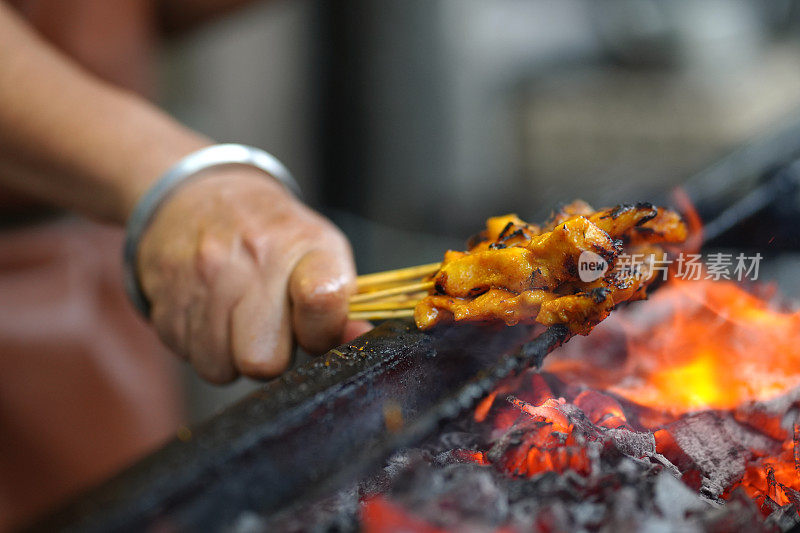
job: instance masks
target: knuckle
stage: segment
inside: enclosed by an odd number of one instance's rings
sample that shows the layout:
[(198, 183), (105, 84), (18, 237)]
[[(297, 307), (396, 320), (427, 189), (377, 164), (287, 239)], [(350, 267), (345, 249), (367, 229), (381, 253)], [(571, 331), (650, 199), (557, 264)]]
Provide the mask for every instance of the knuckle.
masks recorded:
[(242, 247), (258, 265), (272, 267), (289, 266), (298, 258), (313, 249), (335, 250), (350, 254), (349, 241), (337, 227), (313, 213), (289, 214), (278, 220), (274, 220), (268, 225), (249, 226), (242, 228)]
[(321, 220), (313, 223), (308, 226), (304, 235), (308, 241), (312, 242), (318, 247), (330, 249), (344, 246), (349, 248), (349, 243), (343, 233), (335, 226), (325, 220)]
[(261, 229), (257, 230), (249, 230), (244, 232), (242, 241), (243, 247), (254, 263), (258, 265), (264, 265), (269, 263), (273, 257), (280, 256), (275, 251), (276, 246), (275, 241), (275, 236)]
[(212, 282), (225, 267), (229, 259), (229, 254), (227, 249), (221, 242), (214, 238), (205, 238), (200, 241), (195, 259), (195, 269), (201, 280), (207, 284)]

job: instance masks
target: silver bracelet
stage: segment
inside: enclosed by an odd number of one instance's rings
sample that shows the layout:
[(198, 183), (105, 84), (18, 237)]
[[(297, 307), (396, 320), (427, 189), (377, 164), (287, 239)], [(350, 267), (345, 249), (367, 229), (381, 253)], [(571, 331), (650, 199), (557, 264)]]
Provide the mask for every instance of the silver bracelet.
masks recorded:
[(299, 186), (289, 171), (277, 158), (260, 149), (240, 144), (219, 144), (195, 151), (182, 159), (170, 169), (147, 190), (135, 207), (127, 223), (123, 255), (123, 270), (125, 289), (135, 307), (147, 318), (150, 313), (150, 306), (140, 283), (136, 265), (139, 243), (159, 207), (183, 182), (202, 171), (217, 166), (235, 164), (247, 165), (259, 169), (278, 181), (298, 197), (302, 196)]

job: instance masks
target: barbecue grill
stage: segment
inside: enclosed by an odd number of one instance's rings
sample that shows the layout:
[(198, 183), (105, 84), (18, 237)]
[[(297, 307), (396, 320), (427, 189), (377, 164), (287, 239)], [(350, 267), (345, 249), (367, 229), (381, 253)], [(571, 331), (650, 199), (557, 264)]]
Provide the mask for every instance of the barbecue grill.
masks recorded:
[[(541, 364), (545, 356), (569, 338), (566, 327), (459, 327), (426, 334), (417, 330), (410, 321), (391, 320), (348, 345), (342, 346), (271, 382), (203, 424), (185, 432), (160, 450), (30, 528), (34, 531), (73, 530), (92, 531), (191, 530), (225, 530), (241, 524), (242, 516), (255, 516), (265, 520), (330, 495), (377, 470), (393, 452), (428, 441), (456, 416), (472, 408), (504, 378)], [(793, 228), (800, 215), (794, 201), (800, 181), (800, 164), (793, 161), (800, 153), (800, 121), (743, 147), (687, 184), (686, 189), (706, 221), (710, 220), (711, 244), (763, 247), (764, 232), (736, 233), (736, 240), (730, 241), (731, 230), (754, 227)], [(798, 245), (792, 232), (771, 231), (784, 249)], [(671, 481), (657, 481), (669, 489)]]

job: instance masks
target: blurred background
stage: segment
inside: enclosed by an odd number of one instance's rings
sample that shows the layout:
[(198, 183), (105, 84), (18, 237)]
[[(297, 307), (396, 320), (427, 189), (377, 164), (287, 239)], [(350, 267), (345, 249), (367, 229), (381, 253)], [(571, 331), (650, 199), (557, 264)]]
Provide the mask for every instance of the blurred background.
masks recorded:
[[(265, 148), (283, 160), (301, 181), (309, 203), (334, 220), (352, 239), (361, 273), (440, 260), (444, 248), (459, 247), (491, 215), (513, 212), (535, 220), (546, 216), (555, 204), (580, 197), (595, 205), (663, 198), (675, 186), (741, 144), (787, 121), (796, 121), (800, 102), (800, 4), (791, 1), (675, 0), (537, 0), (350, 0), (346, 2), (280, 0), (256, 3), (165, 45), (161, 59), (160, 103), (184, 123), (219, 140), (242, 142)], [(254, 385), (244, 380), (229, 389), (205, 385), (185, 370), (193, 419), (204, 418)]]

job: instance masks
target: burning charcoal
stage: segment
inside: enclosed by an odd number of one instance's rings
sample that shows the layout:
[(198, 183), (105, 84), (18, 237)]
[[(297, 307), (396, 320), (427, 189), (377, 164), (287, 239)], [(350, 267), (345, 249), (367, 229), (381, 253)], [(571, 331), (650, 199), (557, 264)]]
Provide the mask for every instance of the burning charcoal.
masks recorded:
[(509, 518), (515, 529), (521, 531), (542, 529), (546, 525), (560, 524), (555, 530), (574, 531), (578, 530), (569, 518), (566, 508), (561, 503), (570, 505), (580, 501), (585, 485), (584, 478), (568, 474), (559, 476), (552, 472), (546, 472), (532, 480), (522, 479), (515, 479), (507, 485), (509, 495), (510, 509)]
[(381, 495), (365, 501), (360, 513), (360, 526), (359, 531), (376, 532), (401, 532), (405, 531), (423, 533), (441, 533), (441, 529), (432, 525), (423, 519), (414, 515), (400, 505), (390, 501)]
[(734, 418), (729, 415), (723, 415), (722, 422), (726, 435), (730, 436), (733, 441), (743, 448), (757, 455), (768, 455), (780, 453), (781, 448), (781, 442), (777, 441), (762, 433), (758, 432), (750, 426), (740, 424)]
[[(795, 467), (795, 471), (800, 475), (800, 424), (794, 422), (793, 427), (793, 458)], [(795, 415), (795, 420), (799, 419)]]
[(625, 429), (610, 429), (605, 431), (605, 436), (611, 440), (616, 448), (622, 453), (633, 458), (639, 458), (648, 457), (656, 453), (655, 440), (652, 433), (640, 433)]
[(544, 427), (550, 427), (547, 423), (531, 419), (522, 419), (517, 423), (500, 438), (494, 444), (486, 454), (490, 462), (497, 463), (501, 461), (502, 457), (510, 447), (519, 446), (522, 442), (526, 434), (539, 430)]
[(800, 526), (800, 516), (795, 506), (791, 504), (788, 504), (779, 508), (769, 515), (765, 521), (765, 526), (768, 528), (776, 529), (780, 531), (788, 531)]
[(767, 515), (771, 514), (776, 511), (780, 509), (781, 506), (774, 500), (770, 496), (766, 496), (760, 501), (762, 501), (760, 509), (761, 513)]
[(728, 434), (719, 416), (709, 411), (684, 417), (668, 428), (679, 446), (694, 462), (704, 475), (703, 491), (714, 499), (720, 497), (724, 491), (741, 479), (745, 471), (745, 461), (749, 453)]
[[(608, 461), (611, 447), (618, 453), (635, 462), (652, 467), (657, 466), (665, 469), (675, 477), (681, 477), (682, 472), (668, 458), (657, 452), (655, 438), (653, 434), (632, 431), (628, 429), (611, 429), (605, 431), (604, 436), (605, 447), (603, 455)], [(696, 488), (701, 487), (699, 482)]]
[(704, 530), (715, 533), (727, 533), (735, 531), (746, 531), (750, 533), (761, 533), (774, 532), (775, 530), (764, 523), (755, 504), (743, 490), (736, 490), (730, 496), (724, 506), (707, 513), (703, 520)]
[(570, 511), (576, 526), (589, 529), (603, 524), (607, 510), (604, 504), (597, 502), (581, 502), (571, 506)]
[(485, 454), (479, 451), (460, 449), (455, 449), (442, 452), (433, 458), (432, 463), (437, 466), (445, 466), (449, 464), (462, 463), (478, 464), (483, 465), (488, 463), (485, 458)]
[(600, 437), (601, 435), (600, 427), (599, 429), (580, 408), (571, 403), (563, 403), (557, 408), (566, 415), (570, 423), (583, 435), (592, 440)]
[(661, 473), (656, 477), (653, 495), (655, 505), (663, 516), (671, 522), (676, 523), (684, 521), (690, 513), (696, 513), (710, 508), (711, 504), (671, 475), (666, 473)]
[[(697, 472), (697, 476), (702, 476), (698, 467), (691, 457), (687, 455), (676, 441), (671, 433), (666, 429), (662, 429), (654, 432), (654, 436), (656, 443), (656, 448), (657, 452), (674, 465), (677, 470), (685, 476), (690, 472)], [(701, 480), (695, 485), (689, 485), (698, 490), (700, 489)]]
[(607, 513), (606, 520), (611, 522), (609, 529), (619, 531), (626, 529), (638, 529), (634, 526), (640, 521), (639, 516), (643, 510), (640, 506), (640, 493), (633, 487), (623, 487), (615, 491), (613, 498), (608, 502), (609, 506)]
[(800, 514), (800, 492), (784, 485), (779, 482), (779, 485), (784, 492), (787, 498)]
[(613, 397), (591, 390), (585, 390), (578, 395), (573, 402), (576, 406), (582, 410), (593, 424), (609, 428), (616, 428), (627, 424), (626, 416), (621, 405)]
[(473, 432), (461, 431), (452, 431), (444, 433), (431, 445), (426, 448), (431, 450), (434, 453), (455, 449), (476, 449), (480, 441), (479, 435)]
[(358, 489), (360, 498), (367, 498), (373, 495), (385, 492), (390, 488), (391, 484), (399, 475), (413, 464), (424, 462), (423, 454), (419, 451), (411, 450), (406, 450), (397, 453), (390, 457), (382, 471), (375, 475), (368, 478), (360, 483)]
[(471, 464), (454, 464), (443, 467), (421, 467), (408, 475), (401, 476), (390, 494), (392, 501), (400, 503), (417, 515), (425, 518), (432, 523), (444, 527), (451, 527), (470, 522), (487, 525), (500, 525), (506, 520), (508, 513), (508, 501), (506, 492), (500, 488), (491, 469)]
[(570, 514), (564, 503), (558, 501), (554, 501), (549, 505), (541, 509), (533, 523), (533, 529), (536, 531), (578, 531), (574, 523), (570, 518)]
[(279, 531), (289, 533), (302, 533), (309, 532), (314, 533), (345, 532), (356, 531), (358, 527), (358, 511), (360, 506), (358, 494), (356, 488), (352, 487), (335, 493), (331, 496), (319, 501), (303, 505), (299, 508), (288, 510), (272, 518), (267, 522), (263, 520), (259, 522), (256, 517), (251, 514), (242, 514), (231, 529), (231, 533), (251, 533), (271, 531)]
[[(777, 478), (769, 462), (775, 453), (788, 457), (790, 469), (794, 472), (794, 451), (725, 413), (709, 411), (686, 416), (653, 433), (633, 431), (627, 423), (630, 405), (607, 395), (582, 391), (566, 395), (577, 403), (541, 397), (538, 406), (512, 395), (510, 404), (500, 401), (485, 422), (476, 423), (470, 415), (449, 424), (442, 433), (418, 449), (407, 450), (394, 455), (383, 471), (358, 486), (363, 503), (360, 512), (354, 491), (327, 499), (314, 511), (304, 512), (300, 522), (285, 521), (276, 529), (349, 531), (356, 528), (360, 516), (367, 528), (382, 527), (430, 531), (452, 530), (493, 531), (500, 529), (523, 531), (563, 530), (568, 531), (735, 531), (745, 528), (750, 532), (786, 530), (800, 522), (795, 503), (800, 503), (800, 494)], [(517, 419), (488, 444), (482, 439), (482, 432), (506, 412)], [(741, 488), (726, 494), (738, 482), (760, 495), (761, 510)], [(519, 386), (535, 383), (552, 393), (542, 374), (534, 380), (520, 379)], [(584, 453), (588, 467), (570, 466), (573, 453)], [(724, 493), (731, 499), (724, 506), (717, 502)], [(746, 465), (751, 479), (741, 477)], [(764, 413), (764, 405), (749, 407)], [(526, 398), (537, 397), (526, 391)]]
[(786, 393), (766, 401), (748, 403), (736, 409), (733, 414), (737, 420), (752, 427), (776, 440), (782, 440), (790, 436), (793, 424), (797, 418), (796, 410), (800, 402), (800, 386)]

